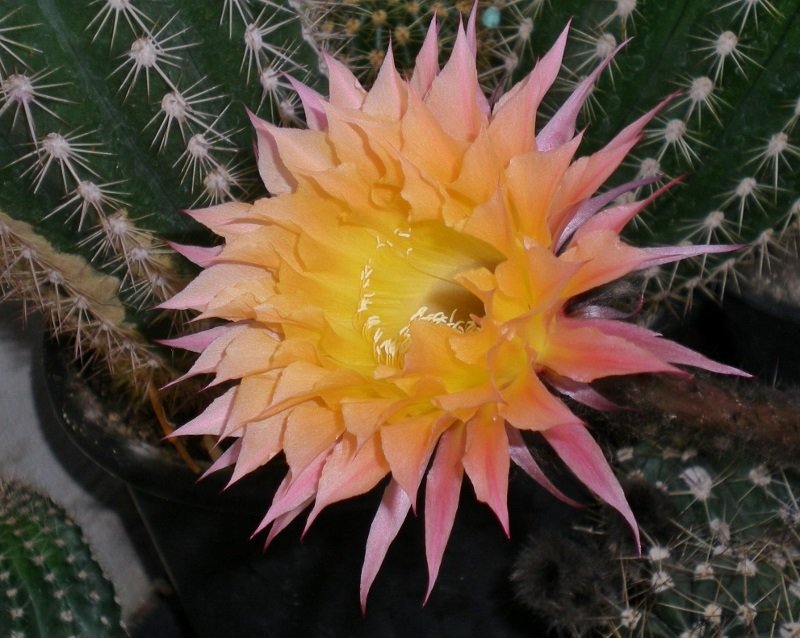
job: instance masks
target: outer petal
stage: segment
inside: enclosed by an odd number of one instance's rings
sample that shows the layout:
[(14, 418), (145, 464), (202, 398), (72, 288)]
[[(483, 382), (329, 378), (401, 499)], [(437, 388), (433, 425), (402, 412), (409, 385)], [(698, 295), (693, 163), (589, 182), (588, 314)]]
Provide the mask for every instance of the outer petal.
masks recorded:
[(700, 368), (714, 372), (724, 374), (750, 377), (750, 374), (728, 365), (718, 363), (688, 348), (667, 339), (662, 338), (659, 334), (637, 325), (619, 321), (598, 319), (586, 320), (568, 319), (569, 324), (577, 326), (584, 325), (589, 325), (607, 334), (624, 339), (640, 348), (648, 351), (666, 361), (672, 363)]
[(297, 475), (288, 474), (281, 485), (277, 490), (271, 506), (267, 513), (252, 535), (256, 535), (279, 517), (293, 510), (300, 505), (307, 502), (315, 494), (320, 475), (326, 458), (330, 450), (325, 450), (311, 463)]
[(308, 517), (304, 532), (305, 533), (321, 511), (330, 504), (365, 493), (374, 487), (387, 473), (389, 469), (381, 452), (379, 437), (375, 436), (359, 448), (352, 437), (343, 437), (336, 445), (326, 462), (319, 480), (314, 507)]
[(439, 71), (438, 60), (438, 28), (435, 14), (429, 26), (425, 39), (416, 59), (415, 66), (409, 85), (412, 91), (422, 99), (429, 89)]
[(506, 434), (504, 420), (496, 415), (485, 415), (479, 414), (467, 423), (466, 450), (462, 461), (464, 468), (472, 483), (478, 500), (487, 503), (496, 514), (507, 536), (510, 535), (508, 515), (507, 497), (509, 468), (509, 442)]
[(208, 267), (213, 264), (216, 257), (220, 254), (222, 247), (218, 246), (205, 247), (180, 244), (175, 242), (167, 242), (171, 248), (193, 263), (203, 268)]
[(337, 107), (353, 109), (361, 109), (366, 93), (358, 80), (346, 66), (324, 51), (322, 54), (328, 70), (330, 103)]
[(552, 495), (567, 504), (577, 508), (582, 508), (580, 504), (565, 495), (549, 480), (533, 457), (519, 430), (507, 424), (506, 429), (509, 445), (509, 453), (511, 460)]
[(369, 590), (385, 557), (389, 547), (399, 531), (410, 509), (411, 503), (405, 491), (394, 481), (390, 481), (386, 488), (380, 505), (370, 529), (360, 581), (360, 599), (363, 613), (366, 608), (366, 602)]
[(565, 424), (545, 430), (542, 434), (558, 455), (576, 476), (582, 482), (601, 499), (621, 513), (632, 529), (637, 547), (641, 549), (638, 527), (624, 493), (617, 479), (599, 447), (583, 424)]
[(576, 120), (582, 107), (592, 90), (595, 82), (600, 74), (613, 59), (616, 54), (628, 41), (621, 44), (592, 71), (578, 86), (570, 95), (566, 101), (552, 117), (548, 123), (540, 132), (536, 139), (537, 149), (544, 151), (557, 148), (567, 142), (574, 134)]
[(171, 438), (176, 436), (199, 435), (211, 435), (219, 437), (222, 433), (226, 422), (230, 414), (236, 392), (236, 388), (231, 388), (224, 394), (214, 400), (201, 414), (177, 429), (166, 438)]
[(568, 327), (565, 322), (555, 321), (549, 331), (547, 346), (538, 356), (537, 362), (561, 375), (580, 382), (587, 383), (599, 378), (617, 375), (636, 374), (646, 372), (681, 372), (656, 355), (621, 338), (608, 335), (599, 329), (591, 327), (589, 322), (584, 323), (584, 327)]
[(469, 45), (462, 25), (460, 27), (450, 59), (434, 81), (425, 99), (427, 105), (446, 132), (457, 140), (470, 141), (475, 137), (486, 119), (485, 99), (478, 83), (474, 54)]
[(488, 130), (504, 165), (513, 157), (535, 149), (535, 125), (536, 113), (542, 99), (554, 82), (558, 74), (566, 45), (569, 27), (567, 26), (552, 47), (536, 65), (529, 75), (514, 87), (499, 100), (495, 107)]
[(435, 415), (423, 415), (418, 417), (407, 419), (397, 423), (383, 426), (380, 431), (383, 452), (391, 470), (393, 478), (406, 492), (413, 505), (416, 499), (417, 490), (435, 445), (434, 430)]
[(392, 49), (389, 48), (373, 85), (363, 103), (362, 110), (368, 114), (393, 120), (399, 120), (405, 109), (407, 87), (396, 71)]
[(458, 504), (463, 473), (461, 462), (464, 452), (465, 438), (463, 425), (459, 424), (450, 429), (441, 437), (432, 466), (427, 475), (425, 510), (425, 538), (429, 577), (429, 584), (425, 599), (429, 597), (436, 580), (447, 541), (451, 532)]
[(248, 265), (234, 264), (216, 264), (203, 271), (180, 292), (170, 299), (160, 304), (157, 308), (166, 309), (194, 309), (203, 311), (208, 303), (220, 292), (229, 288), (231, 283), (261, 279), (269, 276), (266, 270), (262, 268)]
[(327, 120), (323, 104), (326, 100), (317, 92), (301, 82), (290, 76), (288, 78), (291, 85), (297, 93), (303, 106), (306, 121), (311, 130), (325, 130), (327, 127)]

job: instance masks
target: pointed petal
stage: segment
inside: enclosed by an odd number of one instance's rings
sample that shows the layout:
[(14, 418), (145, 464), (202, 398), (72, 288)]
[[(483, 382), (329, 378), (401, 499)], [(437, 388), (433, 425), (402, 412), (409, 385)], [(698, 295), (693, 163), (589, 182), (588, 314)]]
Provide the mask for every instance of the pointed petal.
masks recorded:
[(743, 246), (739, 244), (732, 244), (730, 245), (703, 245), (681, 246), (672, 246), (649, 248), (642, 249), (646, 256), (636, 267), (636, 270), (641, 270), (656, 266), (674, 262), (691, 257), (707, 254), (715, 254), (735, 251), (741, 249)]
[[(226, 227), (230, 230), (236, 230), (239, 225), (236, 224), (236, 220), (246, 218), (252, 210), (252, 204), (234, 201), (220, 204), (200, 209), (189, 210), (183, 211), (191, 218), (218, 234), (223, 234), (219, 232), (222, 227)], [(254, 225), (251, 224), (242, 224), (242, 232)]]
[[(595, 215), (616, 198), (623, 194), (659, 180), (662, 176), (654, 176), (631, 181), (611, 189), (582, 203), (568, 219), (555, 244), (555, 250), (559, 251), (573, 233), (579, 230)], [(626, 207), (626, 212), (632, 209), (636, 211), (630, 215), (630, 219), (656, 197), (678, 180), (674, 180), (669, 184), (663, 187), (645, 200), (622, 205)]]
[(204, 270), (180, 292), (157, 307), (161, 309), (187, 309), (191, 308), (202, 311), (211, 300), (221, 291), (229, 287), (232, 282), (237, 282), (263, 278), (269, 275), (264, 269), (255, 266), (238, 264), (216, 264)]
[(211, 435), (220, 437), (230, 413), (236, 391), (236, 388), (231, 388), (221, 396), (216, 398), (201, 414), (177, 429), (165, 438), (172, 438), (177, 436), (198, 435)]
[(301, 503), (295, 508), (276, 518), (272, 524), (269, 531), (263, 547), (264, 551), (266, 551), (278, 534), (288, 527), (312, 502), (313, 498), (310, 497)]
[(593, 89), (594, 84), (600, 74), (613, 59), (618, 51), (628, 43), (625, 41), (615, 48), (613, 52), (606, 58), (582, 81), (536, 137), (536, 144), (538, 149), (544, 151), (557, 148), (571, 139), (574, 134), (576, 121), (581, 108)]
[(425, 39), (415, 61), (415, 67), (409, 85), (413, 92), (420, 98), (424, 98), (439, 70), (438, 61), (438, 27), (435, 14), (429, 26)]
[(506, 536), (510, 536), (507, 499), (509, 468), (509, 447), (504, 420), (496, 415), (484, 416), (479, 414), (467, 423), (466, 450), (462, 461), (465, 470), (473, 485), (478, 500), (488, 504), (498, 517)]
[(588, 322), (584, 323), (584, 327), (575, 327), (574, 323), (559, 321), (554, 321), (548, 334), (547, 347), (538, 355), (537, 362), (560, 375), (579, 382), (588, 383), (596, 379), (611, 376), (655, 372), (682, 373), (679, 369), (675, 368), (649, 351), (639, 347), (622, 338), (611, 336), (596, 328), (590, 327)]
[(280, 516), (291, 511), (307, 500), (313, 497), (316, 492), (318, 481), (325, 461), (330, 451), (326, 449), (297, 475), (289, 473), (276, 493), (270, 508), (253, 534), (257, 534)]
[(638, 526), (621, 486), (604, 456), (602, 451), (583, 424), (565, 424), (545, 430), (542, 434), (558, 455), (580, 481), (602, 500), (622, 514), (633, 532), (637, 549), (641, 552), (641, 547)]
[(175, 338), (156, 340), (159, 344), (170, 347), (183, 349), (195, 353), (200, 353), (208, 347), (213, 342), (224, 334), (232, 329), (235, 325), (228, 324), (220, 326)]
[(255, 470), (268, 462), (280, 453), (282, 449), (282, 436), (286, 418), (286, 414), (279, 414), (262, 420), (249, 423), (244, 426), (241, 439), (242, 447), (229, 483), (234, 483), (247, 474)]
[(589, 325), (597, 328), (606, 334), (624, 339), (670, 363), (695, 367), (722, 374), (750, 377), (750, 374), (733, 367), (716, 362), (688, 348), (667, 339), (662, 338), (659, 334), (637, 325), (619, 321), (594, 319), (585, 321), (570, 319), (571, 323)]
[(430, 470), (427, 475), (425, 502), (425, 539), (429, 578), (429, 582), (425, 600), (429, 597), (436, 580), (447, 541), (450, 535), (457, 510), (463, 473), (461, 462), (464, 452), (465, 436), (463, 423), (452, 427), (442, 435)]
[(509, 453), (511, 460), (552, 495), (563, 502), (575, 508), (582, 508), (583, 506), (565, 495), (551, 482), (541, 469), (525, 443), (520, 431), (506, 423), (506, 429), (509, 445)]
[(434, 447), (436, 440), (433, 436), (433, 422), (436, 418), (429, 415), (422, 416), (383, 426), (380, 431), (382, 449), (391, 470), (393, 478), (406, 492), (414, 507), (418, 488)]
[(327, 129), (327, 117), (323, 106), (324, 98), (316, 91), (291, 76), (287, 76), (289, 82), (299, 96), (303, 107), (306, 121), (310, 130), (323, 131)]
[(387, 52), (375, 81), (364, 101), (362, 111), (374, 116), (383, 117), (393, 120), (399, 120), (405, 110), (406, 100), (406, 87), (395, 68), (393, 52), (390, 46)]
[(230, 447), (221, 454), (201, 476), (200, 479), (201, 480), (216, 472), (235, 464), (241, 449), (241, 440), (237, 439)]
[[(264, 120), (253, 120), (253, 124), (259, 140), (259, 153), (263, 139), (277, 152), (279, 163), (268, 170), (286, 169), (288, 174), (284, 175), (288, 181), (296, 181), (295, 176), (331, 169), (335, 164), (335, 159), (324, 132), (305, 129), (286, 128), (278, 127)], [(262, 157), (259, 157), (259, 170), (261, 170)]]
[(516, 85), (497, 102), (489, 125), (489, 132), (496, 147), (498, 154), (505, 165), (514, 156), (529, 152), (535, 148), (535, 131), (536, 113), (543, 98), (557, 77), (561, 64), (569, 30), (568, 25), (562, 32), (556, 42), (526, 78)]
[(363, 494), (370, 490), (387, 475), (389, 469), (381, 453), (379, 437), (374, 436), (358, 449), (352, 437), (345, 437), (337, 443), (326, 462), (319, 480), (314, 506), (307, 520), (303, 535), (308, 530), (320, 512), (330, 504)]
[(467, 42), (474, 56), (477, 56), (477, 37), (476, 22), (478, 11), (478, 0), (475, 0), (468, 19), (468, 23), (466, 33)]
[(274, 195), (290, 193), (296, 188), (297, 182), (282, 160), (276, 141), (270, 132), (271, 125), (248, 110), (248, 114), (256, 133), (256, 145), (257, 165), (260, 176), (268, 191)]
[(360, 598), (362, 613), (365, 612), (369, 590), (385, 557), (389, 547), (399, 531), (408, 513), (411, 504), (405, 491), (394, 481), (390, 481), (386, 488), (380, 505), (371, 525), (366, 547), (365, 557), (360, 580)]
[(193, 263), (204, 268), (213, 264), (215, 258), (221, 253), (222, 246), (203, 247), (199, 246), (186, 245), (167, 241), (168, 245), (174, 250)]
[(329, 102), (336, 107), (354, 109), (360, 109), (366, 96), (366, 92), (348, 67), (327, 53), (323, 51), (322, 55), (328, 71), (329, 81)]
[(462, 26), (460, 26), (456, 40), (450, 59), (434, 81), (424, 101), (444, 130), (457, 140), (470, 141), (475, 138), (482, 125), (487, 120), (488, 104), (479, 87), (474, 55), (469, 46)]
[(314, 404), (303, 404), (293, 409), (287, 420), (283, 437), (283, 447), (287, 463), (293, 472), (299, 472), (312, 463), (322, 454), (333, 447), (341, 432), (341, 426), (332, 410), (328, 408)]
[(618, 405), (607, 399), (586, 383), (579, 382), (552, 372), (548, 372), (546, 376), (546, 382), (559, 392), (584, 405), (600, 411), (613, 411), (621, 409)]

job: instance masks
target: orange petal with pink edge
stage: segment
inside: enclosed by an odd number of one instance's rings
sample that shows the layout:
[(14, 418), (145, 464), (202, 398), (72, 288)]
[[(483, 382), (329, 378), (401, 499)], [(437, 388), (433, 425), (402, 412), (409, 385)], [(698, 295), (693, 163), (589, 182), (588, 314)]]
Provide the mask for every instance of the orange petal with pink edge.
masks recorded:
[(304, 109), (304, 113), (309, 129), (314, 130), (325, 130), (327, 127), (327, 120), (323, 105), (326, 101), (318, 92), (292, 77), (289, 75), (288, 80), (300, 99)]
[(365, 612), (368, 593), (384, 559), (389, 547), (399, 531), (407, 515), (411, 505), (409, 497), (396, 481), (392, 480), (387, 486), (378, 510), (373, 520), (370, 528), (360, 580), (360, 598), (362, 613)]
[(283, 437), (283, 448), (287, 463), (294, 473), (301, 471), (315, 458), (322, 452), (332, 447), (341, 433), (343, 428), (337, 420), (336, 416), (330, 409), (313, 404), (302, 404), (292, 410), (287, 420)]
[(236, 224), (237, 220), (246, 218), (249, 214), (254, 205), (241, 202), (228, 202), (205, 208), (185, 211), (185, 213), (196, 221), (218, 234), (222, 231), (238, 231), (245, 232), (254, 226), (254, 224)]
[(392, 476), (406, 492), (414, 507), (417, 492), (423, 473), (426, 468), (435, 444), (434, 431), (434, 426), (437, 416), (428, 414), (417, 417), (408, 418), (398, 422), (383, 426), (380, 431), (380, 435), (383, 453), (391, 469)]
[(218, 384), (228, 380), (265, 372), (273, 368), (272, 356), (281, 343), (275, 335), (266, 330), (259, 328), (250, 328), (236, 334), (224, 349), (216, 367), (216, 373), (213, 385)]
[(335, 446), (326, 461), (319, 479), (314, 506), (308, 517), (304, 531), (305, 533), (322, 510), (330, 504), (365, 493), (371, 489), (388, 473), (389, 469), (381, 451), (381, 443), (378, 436), (374, 436), (363, 445), (358, 446), (353, 437), (344, 436)]
[(229, 436), (249, 422), (258, 420), (270, 405), (278, 381), (279, 373), (272, 371), (268, 373), (244, 378), (236, 388), (235, 399), (221, 436)]
[(328, 71), (329, 83), (329, 100), (332, 105), (341, 108), (360, 109), (366, 96), (366, 92), (361, 85), (359, 81), (347, 66), (323, 50), (322, 55)]
[[(562, 179), (582, 138), (578, 135), (570, 142), (556, 149), (546, 152), (533, 151), (523, 155), (516, 156), (510, 161), (506, 171), (506, 197), (510, 205), (518, 232), (545, 246), (550, 246), (549, 231), (546, 222), (552, 199), (559, 188)], [(537, 178), (531, 179), (534, 174)]]
[(457, 37), (449, 60), (433, 82), (425, 98), (425, 103), (441, 125), (444, 131), (457, 140), (470, 141), (477, 135), (482, 125), (488, 122), (486, 113), (481, 106), (485, 99), (479, 86), (474, 55), (470, 49), (463, 26), (459, 26)]
[(203, 311), (211, 300), (218, 294), (228, 289), (231, 281), (239, 282), (260, 279), (270, 276), (262, 267), (240, 264), (225, 264), (216, 264), (204, 270), (180, 292), (168, 300), (160, 304), (157, 308), (166, 309), (194, 309)]
[(640, 552), (640, 540), (638, 526), (622, 489), (617, 479), (599, 447), (583, 424), (565, 424), (545, 430), (542, 434), (561, 459), (580, 481), (600, 498), (621, 513), (633, 531), (637, 548)]
[(366, 96), (362, 106), (362, 111), (368, 114), (393, 120), (399, 120), (405, 109), (407, 88), (395, 68), (393, 51), (389, 47), (378, 74), (372, 87)]
[(242, 444), (230, 482), (234, 483), (247, 474), (267, 463), (280, 453), (282, 449), (282, 443), (283, 431), (286, 419), (286, 414), (280, 414), (258, 421), (253, 421), (244, 426), (241, 439)]
[(412, 92), (408, 96), (407, 109), (401, 121), (402, 149), (402, 157), (420, 173), (435, 182), (448, 183), (455, 179), (466, 144), (449, 135), (419, 97)]
[(550, 328), (546, 348), (538, 353), (537, 364), (543, 365), (559, 374), (574, 380), (587, 383), (599, 378), (610, 376), (654, 372), (683, 373), (681, 371), (650, 352), (637, 346), (622, 338), (608, 335), (596, 328), (589, 327), (573, 328), (554, 320)]
[(466, 449), (462, 461), (464, 469), (473, 485), (477, 499), (488, 504), (495, 513), (507, 536), (510, 536), (507, 499), (509, 468), (509, 444), (505, 429), (505, 421), (494, 413), (480, 412), (466, 424)]
[(228, 420), (238, 388), (231, 388), (211, 402), (202, 413), (177, 429), (165, 438), (170, 438), (178, 436), (201, 435), (208, 435), (220, 437)]
[(536, 112), (542, 99), (552, 85), (559, 72), (567, 39), (569, 27), (565, 27), (556, 42), (537, 64), (528, 76), (503, 95), (495, 106), (489, 126), (489, 132), (501, 158), (504, 166), (512, 157), (526, 153), (535, 149), (535, 130)]
[(457, 424), (446, 431), (440, 438), (434, 459), (426, 479), (425, 510), (425, 540), (429, 579), (425, 600), (429, 597), (437, 578), (445, 547), (451, 532), (458, 504), (463, 473), (461, 461), (464, 455), (465, 437), (464, 424)]
[(409, 85), (412, 91), (422, 99), (426, 94), (439, 71), (438, 60), (439, 47), (438, 44), (438, 29), (435, 14), (428, 28), (426, 35), (415, 62), (415, 67)]

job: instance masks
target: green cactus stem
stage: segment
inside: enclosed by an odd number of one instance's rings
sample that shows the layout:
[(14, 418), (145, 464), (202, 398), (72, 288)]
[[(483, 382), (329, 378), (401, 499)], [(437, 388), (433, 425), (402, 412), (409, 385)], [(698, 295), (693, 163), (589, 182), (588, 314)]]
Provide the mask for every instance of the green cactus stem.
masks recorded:
[(101, 636), (110, 638), (127, 635), (121, 625), (120, 609), (116, 601), (112, 584), (107, 580), (93, 558), (80, 530), (67, 516), (65, 512), (46, 497), (15, 483), (3, 482), (0, 486), (0, 607), (0, 635), (12, 638), (54, 638), (74, 636)]

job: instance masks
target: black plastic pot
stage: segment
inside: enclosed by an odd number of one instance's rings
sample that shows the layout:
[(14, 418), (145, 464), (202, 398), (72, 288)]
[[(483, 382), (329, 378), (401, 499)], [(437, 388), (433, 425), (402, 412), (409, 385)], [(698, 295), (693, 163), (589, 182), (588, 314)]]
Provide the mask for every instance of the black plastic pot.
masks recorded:
[(517, 637), (546, 636), (546, 627), (515, 601), (509, 578), (512, 564), (528, 534), (545, 528), (562, 529), (575, 515), (574, 510), (552, 498), (527, 477), (512, 472), (509, 494), (512, 528), (511, 540), (507, 540), (489, 508), (477, 503), (471, 489), (466, 486), (435, 590), (425, 607), (422, 603), (427, 582), (421, 518), (409, 517), (391, 548), (371, 592), (365, 617), (359, 608), (359, 577), (367, 534), (379, 500), (379, 491), (332, 506), (324, 511), (301, 542), (302, 521), (294, 522), (264, 553), (261, 539), (249, 539), (268, 505), (282, 469), (268, 466), (224, 492), (227, 473), (199, 482), (168, 445), (148, 442), (138, 437), (105, 408), (102, 400), (69, 364), (56, 343), (46, 346), (46, 378), (55, 412), (72, 440), (94, 461), (126, 482), (196, 635), (201, 638), (250, 637), (423, 637), (444, 636)]
[(787, 303), (777, 301), (750, 288), (743, 286), (738, 294), (727, 294), (723, 305), (726, 332), (729, 336), (731, 352), (744, 368), (760, 377), (763, 382), (784, 386), (800, 382), (800, 307)]

